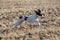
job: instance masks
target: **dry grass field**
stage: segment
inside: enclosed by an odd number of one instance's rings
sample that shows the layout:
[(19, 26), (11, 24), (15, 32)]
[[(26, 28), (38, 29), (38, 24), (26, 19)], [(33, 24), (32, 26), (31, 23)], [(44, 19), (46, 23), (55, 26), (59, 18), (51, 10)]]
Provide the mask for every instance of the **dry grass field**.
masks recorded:
[[(60, 0), (0, 0), (0, 40), (60, 40)], [(35, 11), (33, 10), (38, 10), (36, 9), (40, 9), (42, 13), (45, 17), (43, 19), (39, 18), (41, 23), (45, 28), (42, 28), (36, 25), (31, 24), (33, 25), (31, 25), (27, 22), (23, 22), (21, 25), (21, 28), (17, 28), (11, 29), (12, 26), (11, 26), (14, 19), (15, 19), (22, 15), (26, 15), (24, 16), (30, 15)]]

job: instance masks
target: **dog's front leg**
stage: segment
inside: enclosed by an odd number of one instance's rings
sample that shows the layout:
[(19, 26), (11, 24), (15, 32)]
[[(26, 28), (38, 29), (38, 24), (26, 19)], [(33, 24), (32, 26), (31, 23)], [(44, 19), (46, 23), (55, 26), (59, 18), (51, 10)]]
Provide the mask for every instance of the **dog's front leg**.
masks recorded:
[(36, 18), (35, 22), (38, 26), (42, 26), (41, 25), (38, 18), (37, 20)]
[(44, 28), (44, 25), (43, 27), (39, 21), (39, 19), (36, 19), (35, 22), (38, 26)]

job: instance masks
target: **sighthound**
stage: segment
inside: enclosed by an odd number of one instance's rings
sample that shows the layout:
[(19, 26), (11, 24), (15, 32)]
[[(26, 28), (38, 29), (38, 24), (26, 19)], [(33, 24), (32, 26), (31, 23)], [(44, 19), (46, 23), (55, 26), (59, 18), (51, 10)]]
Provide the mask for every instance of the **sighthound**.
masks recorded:
[(41, 14), (41, 10), (40, 9), (34, 10), (35, 13), (29, 16), (20, 16), (16, 21), (15, 19), (12, 25), (13, 25), (13, 28), (18, 26), (19, 25), (24, 21), (26, 21), (30, 23), (35, 23), (40, 26), (42, 26), (39, 21), (38, 17), (44, 18), (45, 17)]

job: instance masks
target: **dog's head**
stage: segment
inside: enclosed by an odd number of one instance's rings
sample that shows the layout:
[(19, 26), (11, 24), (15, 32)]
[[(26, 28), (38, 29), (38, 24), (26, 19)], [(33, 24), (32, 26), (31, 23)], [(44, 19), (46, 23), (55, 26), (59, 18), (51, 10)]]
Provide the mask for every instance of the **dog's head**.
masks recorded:
[(36, 15), (41, 16), (41, 18), (45, 18), (44, 17), (41, 13), (41, 11), (42, 10), (39, 9), (35, 10)]

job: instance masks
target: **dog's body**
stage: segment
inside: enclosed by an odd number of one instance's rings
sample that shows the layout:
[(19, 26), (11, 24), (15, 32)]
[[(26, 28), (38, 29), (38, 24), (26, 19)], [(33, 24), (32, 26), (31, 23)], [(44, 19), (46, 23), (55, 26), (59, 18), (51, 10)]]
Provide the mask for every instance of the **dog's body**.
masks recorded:
[(38, 8), (38, 11), (35, 11), (35, 14), (28, 16), (21, 16), (16, 20), (15, 20), (13, 24), (14, 26), (15, 27), (22, 23), (23, 21), (27, 21), (31, 23), (35, 23), (39, 25), (40, 27), (41, 25), (39, 21), (40, 20), (36, 18), (39, 16), (41, 16), (43, 18), (45, 16), (42, 15), (40, 10)]

